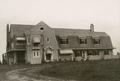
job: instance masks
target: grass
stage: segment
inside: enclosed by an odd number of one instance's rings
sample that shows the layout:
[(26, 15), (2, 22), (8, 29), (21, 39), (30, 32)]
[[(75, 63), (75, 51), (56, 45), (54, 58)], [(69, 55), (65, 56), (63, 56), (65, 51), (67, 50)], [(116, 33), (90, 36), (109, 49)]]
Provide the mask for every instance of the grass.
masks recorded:
[(43, 75), (57, 78), (61, 78), (66, 80), (75, 79), (73, 80), (84, 81), (119, 81), (120, 79), (120, 60), (106, 60), (101, 61), (90, 61), (81, 63), (79, 62), (80, 63), (76, 62), (62, 63), (51, 64), (53, 65), (50, 67), (45, 67), (43, 70), (39, 71), (36, 72), (36, 76), (37, 74), (38, 76), (42, 74)]
[[(34, 70), (33, 68), (33, 72), (34, 73), (30, 72), (32, 75), (29, 77), (37, 78), (39, 79), (40, 77), (38, 76), (42, 75), (63, 79), (67, 81), (67, 80), (71, 80), (86, 81), (120, 81), (120, 60), (101, 60), (103, 61), (99, 60), (101, 61), (95, 61), (79, 62), (74, 62), (58, 63), (53, 63), (37, 65), (10, 65), (12, 66), (8, 65), (0, 65), (0, 81), (1, 81), (5, 78), (4, 74), (9, 71), (12, 70), (24, 68), (37, 67), (38, 67), (38, 69), (34, 71)], [(29, 73), (28, 69), (29, 70), (28, 68), (26, 71), (22, 72), (21, 71), (22, 75), (26, 75), (29, 74)], [(41, 66), (43, 66), (45, 67), (41, 70), (40, 71)], [(27, 70), (28, 72), (27, 74)], [(35, 76), (37, 77), (34, 77)]]
[(5, 77), (5, 73), (7, 73), (9, 71), (17, 69), (25, 68), (34, 67), (35, 66), (36, 67), (38, 65), (25, 65), (19, 64), (21, 65), (0, 65), (0, 81), (5, 81), (3, 80), (7, 77)]

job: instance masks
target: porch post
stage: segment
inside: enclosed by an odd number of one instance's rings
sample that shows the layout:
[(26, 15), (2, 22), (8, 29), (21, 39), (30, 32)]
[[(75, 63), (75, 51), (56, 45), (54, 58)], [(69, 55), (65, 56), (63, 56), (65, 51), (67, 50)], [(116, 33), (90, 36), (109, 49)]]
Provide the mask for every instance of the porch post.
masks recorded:
[(17, 56), (15, 51), (13, 54), (14, 61), (13, 59), (14, 62), (12, 63), (16, 64), (17, 62)]
[(87, 57), (87, 51), (84, 51), (84, 60), (85, 60), (89, 59)]

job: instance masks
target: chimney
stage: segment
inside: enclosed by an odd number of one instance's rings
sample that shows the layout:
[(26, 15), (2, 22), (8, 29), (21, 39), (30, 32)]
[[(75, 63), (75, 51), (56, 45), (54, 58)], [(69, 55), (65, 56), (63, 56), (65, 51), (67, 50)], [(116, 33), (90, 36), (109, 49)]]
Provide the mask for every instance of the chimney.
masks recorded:
[(92, 23), (90, 26), (90, 31), (94, 32), (94, 25)]
[(9, 40), (9, 24), (7, 24), (6, 29), (6, 40), (7, 44), (6, 48), (7, 46), (6, 51), (8, 51), (9, 47), (8, 48), (9, 44), (8, 46), (9, 42), (8, 44)]

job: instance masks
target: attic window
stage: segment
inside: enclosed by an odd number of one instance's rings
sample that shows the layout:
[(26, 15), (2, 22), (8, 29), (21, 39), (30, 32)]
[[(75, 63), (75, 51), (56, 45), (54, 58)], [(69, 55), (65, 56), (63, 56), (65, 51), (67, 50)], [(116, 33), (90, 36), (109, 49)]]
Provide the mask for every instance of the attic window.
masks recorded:
[(100, 39), (95, 39), (97, 38), (93, 39), (94, 44), (100, 44)]
[(60, 44), (68, 44), (68, 38), (66, 37), (61, 37), (60, 40)]
[(87, 39), (85, 38), (80, 38), (80, 44), (87, 44)]
[(40, 30), (43, 30), (45, 28), (41, 27)]

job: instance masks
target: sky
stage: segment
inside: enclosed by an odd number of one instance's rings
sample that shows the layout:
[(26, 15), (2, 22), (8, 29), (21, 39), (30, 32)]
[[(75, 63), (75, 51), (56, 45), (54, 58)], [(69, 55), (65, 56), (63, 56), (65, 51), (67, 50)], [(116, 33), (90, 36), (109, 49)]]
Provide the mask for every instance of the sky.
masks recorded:
[(44, 21), (46, 23), (51, 27), (56, 28), (66, 28), (85, 29), (89, 29), (90, 24), (93, 23), (95, 27), (95, 31), (100, 31), (105, 32), (109, 35), (111, 36), (112, 41), (113, 45), (116, 49), (114, 50), (119, 51), (120, 51), (120, 10), (120, 0), (0, 0), (0, 54), (5, 53), (6, 51), (6, 24), (32, 24), (34, 25), (40, 22), (40, 21)]

